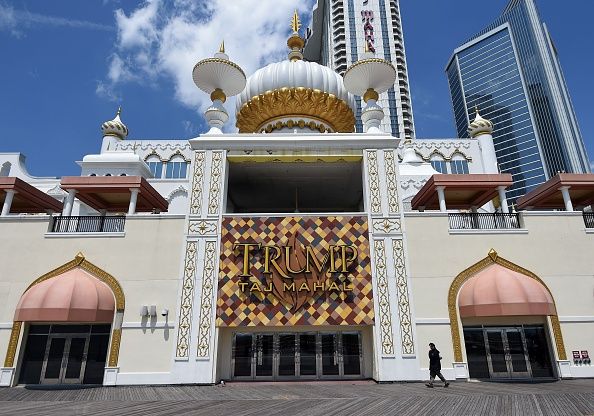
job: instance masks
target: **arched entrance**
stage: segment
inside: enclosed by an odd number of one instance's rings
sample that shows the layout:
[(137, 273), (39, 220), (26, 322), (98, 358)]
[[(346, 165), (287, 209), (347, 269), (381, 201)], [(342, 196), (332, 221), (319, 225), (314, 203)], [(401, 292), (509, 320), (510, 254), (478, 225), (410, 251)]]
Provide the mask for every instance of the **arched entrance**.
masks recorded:
[[(79, 253), (73, 260), (39, 278), (28, 287), (21, 297), (16, 309), (14, 322), (4, 367), (12, 367), (16, 360), (19, 364), (15, 382), (21, 384), (102, 384), (105, 367), (117, 367), (124, 302), (123, 292), (118, 282), (110, 275), (89, 262)], [(16, 357), (21, 331), (24, 327), (19, 356)]]
[(458, 363), (467, 362), (470, 378), (495, 379), (531, 379), (555, 377), (554, 359), (565, 360), (566, 355), (554, 300), (549, 290), (541, 279), (533, 273), (498, 256), (492, 249), (487, 257), (458, 275), (450, 287), (448, 302), (455, 359)]

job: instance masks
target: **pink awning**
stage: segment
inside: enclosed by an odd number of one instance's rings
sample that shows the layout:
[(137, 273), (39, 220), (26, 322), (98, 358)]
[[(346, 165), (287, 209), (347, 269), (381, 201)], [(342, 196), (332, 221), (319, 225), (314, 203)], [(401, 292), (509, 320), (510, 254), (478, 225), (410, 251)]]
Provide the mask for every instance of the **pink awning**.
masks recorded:
[(113, 293), (107, 285), (80, 268), (76, 268), (42, 282), (32, 287), (23, 294), (17, 306), (14, 321), (59, 322), (93, 322), (112, 323), (115, 309), (115, 301)]
[(536, 280), (522, 274), (506, 268), (498, 264), (494, 264), (481, 271), (464, 283), (459, 295), (459, 305), (460, 317), (476, 317), (522, 315), (540, 316), (547, 315), (556, 315), (556, 311), (552, 297), (546, 288)]

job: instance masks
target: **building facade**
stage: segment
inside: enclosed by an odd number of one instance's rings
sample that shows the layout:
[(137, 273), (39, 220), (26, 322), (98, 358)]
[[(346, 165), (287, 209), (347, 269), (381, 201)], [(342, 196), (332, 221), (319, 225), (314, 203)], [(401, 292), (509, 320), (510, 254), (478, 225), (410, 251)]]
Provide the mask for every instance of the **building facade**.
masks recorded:
[[(379, 101), (384, 108), (388, 109), (381, 124), (381, 130), (397, 137), (415, 139), (415, 133), (411, 97), (408, 76), (400, 9), (398, 0), (318, 0), (313, 8), (310, 28), (308, 28), (304, 55), (306, 59), (327, 66), (342, 75), (350, 65), (362, 58), (366, 49), (387, 60), (394, 63), (397, 70), (397, 78), (392, 88), (380, 95)], [(362, 124), (360, 114), (362, 107), (361, 98), (356, 98), (356, 109), (357, 131), (362, 132)]]
[[(103, 124), (101, 153), (83, 158), (80, 177), (30, 178), (19, 155), (2, 155), (0, 185), (0, 351), (5, 352), (0, 385), (45, 384), (205, 384), (238, 380), (372, 379), (378, 381), (424, 380), (428, 377), (427, 343), (434, 342), (442, 353), (443, 374), (449, 379), (510, 379), (539, 380), (594, 376), (588, 353), (594, 349), (593, 267), (589, 256), (594, 248), (592, 211), (572, 211), (594, 199), (593, 175), (560, 176), (551, 186), (526, 197), (522, 213), (508, 211), (505, 192), (512, 182), (511, 175), (497, 173), (491, 123), (477, 115), (470, 125), (471, 139), (401, 141), (378, 129), (385, 115), (376, 98), (395, 83), (396, 69), (382, 58), (365, 58), (348, 68), (343, 77), (326, 67), (301, 60), (298, 18), (294, 19), (288, 60), (271, 64), (247, 78), (223, 51), (195, 64), (194, 81), (214, 102), (204, 113), (211, 130), (193, 139), (127, 141), (127, 129), (119, 115)], [(237, 94), (237, 124), (242, 134), (223, 134), (221, 128), (229, 117), (221, 102)], [(355, 116), (351, 93), (363, 93), (363, 133), (354, 133)], [(437, 174), (431, 163), (437, 155), (449, 173)], [(542, 207), (560, 207), (566, 211), (542, 211)]]
[(509, 194), (512, 202), (559, 172), (590, 173), (589, 162), (570, 97), (562, 72), (557, 51), (545, 24), (541, 20), (534, 0), (512, 0), (497, 20), (460, 47), (455, 50), (446, 70), (449, 83), (457, 131), (460, 137), (465, 137), (468, 123), (476, 107), (495, 124), (495, 146), (501, 171), (512, 173), (515, 182)]

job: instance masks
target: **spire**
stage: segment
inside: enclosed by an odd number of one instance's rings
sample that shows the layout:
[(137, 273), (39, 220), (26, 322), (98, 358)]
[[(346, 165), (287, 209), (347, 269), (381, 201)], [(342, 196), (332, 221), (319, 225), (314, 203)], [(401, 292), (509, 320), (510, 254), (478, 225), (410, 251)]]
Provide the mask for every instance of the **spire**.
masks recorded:
[(219, 49), (219, 53), (223, 53), (224, 55), (225, 51), (225, 48), (224, 39), (221, 44)]
[(470, 124), (468, 130), (469, 135), (473, 138), (477, 137), (483, 134), (487, 134), (491, 135), (493, 132), (493, 123), (489, 120), (485, 119), (480, 115), (479, 111), (478, 106), (475, 106), (475, 119)]
[(304, 59), (301, 51), (305, 44), (305, 40), (299, 35), (299, 31), (301, 27), (301, 24), (297, 10), (295, 10), (294, 14), (291, 20), (291, 28), (293, 32), (287, 41), (287, 44), (290, 49), (288, 56), (292, 62)]

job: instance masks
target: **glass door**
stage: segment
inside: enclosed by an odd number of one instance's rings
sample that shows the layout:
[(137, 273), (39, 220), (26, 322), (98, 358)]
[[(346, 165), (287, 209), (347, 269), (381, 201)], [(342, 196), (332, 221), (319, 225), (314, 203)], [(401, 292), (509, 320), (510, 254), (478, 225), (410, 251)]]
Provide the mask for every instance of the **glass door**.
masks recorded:
[(361, 352), (360, 337), (358, 332), (350, 333), (343, 332), (342, 335), (341, 361), (342, 365), (342, 374), (346, 377), (359, 377), (361, 374), (361, 360), (362, 356)]
[(233, 357), (233, 374), (234, 378), (252, 378), (253, 340), (252, 334), (243, 334), (239, 333), (234, 336)]
[(300, 378), (316, 378), (318, 371), (317, 372), (316, 334), (314, 333), (303, 333), (299, 335), (299, 354), (298, 358), (299, 364), (299, 374)]
[(506, 342), (508, 361), (508, 366), (511, 378), (527, 378), (531, 377), (529, 362), (526, 345), (523, 332), (520, 328), (509, 328), (505, 330)]
[(293, 378), (297, 375), (296, 368), (296, 340), (297, 336), (294, 334), (279, 334), (278, 339), (278, 378)]
[(485, 336), (489, 369), (491, 378), (509, 378), (510, 376), (507, 364), (507, 357), (504, 339), (504, 331), (500, 329), (485, 329)]
[(273, 378), (274, 358), (274, 334), (255, 334), (255, 378), (259, 379), (266, 378)]
[(511, 328), (490, 328), (484, 330), (489, 367), (490, 377), (495, 378), (509, 379), (516, 378), (528, 378), (532, 377), (524, 333), (521, 327), (515, 327)]
[(50, 336), (48, 342), (42, 371), (41, 384), (81, 384), (83, 380), (89, 336)]
[(337, 378), (340, 374), (339, 358), (338, 337), (338, 333), (320, 333), (321, 355), (321, 371), (320, 378)]

